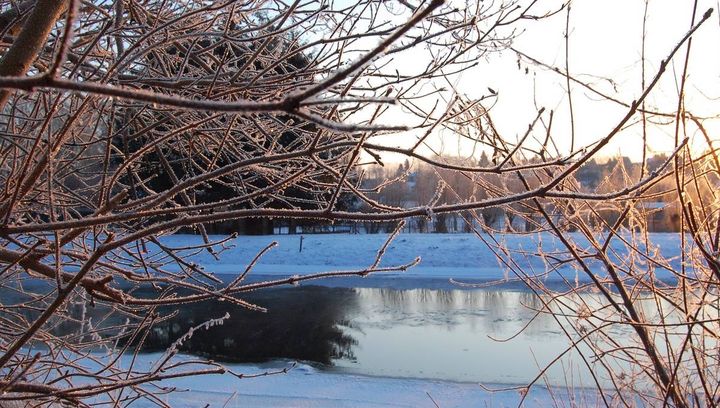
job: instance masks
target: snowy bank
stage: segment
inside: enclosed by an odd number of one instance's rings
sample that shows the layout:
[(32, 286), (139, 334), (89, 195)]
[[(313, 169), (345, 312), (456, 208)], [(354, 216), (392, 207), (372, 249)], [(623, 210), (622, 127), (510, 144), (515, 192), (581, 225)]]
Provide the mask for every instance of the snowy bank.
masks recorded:
[[(174, 407), (223, 406), (230, 408), (239, 407), (356, 407), (360, 408), (381, 407), (435, 407), (435, 403), (444, 408), (461, 407), (505, 407), (518, 406), (522, 394), (517, 390), (498, 392), (487, 392), (478, 384), (430, 380), (363, 376), (331, 373), (317, 370), (311, 366), (300, 364), (285, 374), (272, 375), (253, 378), (238, 379), (228, 374), (177, 379), (162, 382), (161, 385), (176, 387), (179, 391), (168, 397), (159, 397)], [(597, 395), (593, 390), (576, 389), (571, 397), (566, 390), (538, 386), (532, 388), (523, 407), (552, 407), (554, 400), (567, 401), (574, 400), (582, 405), (594, 406)], [(287, 367), (286, 363), (276, 362), (271, 365), (227, 365), (232, 371), (248, 374), (255, 374)], [(144, 354), (139, 357), (147, 362), (158, 358), (159, 354)], [(508, 386), (486, 386), (491, 388)]]
[[(236, 274), (242, 271), (261, 250), (272, 242), (278, 242), (277, 246), (265, 254), (253, 269), (253, 275), (290, 276), (337, 270), (357, 270), (365, 268), (372, 264), (378, 251), (388, 238), (382, 234), (324, 234), (311, 235), (240, 236), (230, 242), (230, 247), (224, 250), (217, 260), (205, 250), (188, 251), (193, 262), (204, 267), (207, 272), (219, 274)], [(388, 267), (411, 263), (417, 256), (421, 259), (418, 265), (404, 272), (383, 273), (384, 278), (402, 276), (408, 279), (426, 278), (446, 280), (450, 278), (486, 281), (515, 277), (498, 260), (493, 252), (483, 241), (473, 234), (400, 234), (387, 249), (380, 266)], [(557, 255), (565, 251), (558, 239), (549, 234), (530, 234), (526, 235), (509, 235), (483, 236), (491, 243), (494, 239), (502, 246), (510, 250), (514, 261), (527, 275), (544, 276), (549, 265), (538, 253)], [(673, 268), (679, 267), (680, 234), (652, 233), (650, 237), (650, 254), (653, 259), (667, 259)], [(198, 235), (172, 235), (161, 238), (162, 244), (176, 248), (194, 246), (203, 243)], [(584, 281), (588, 278), (570, 268), (564, 267), (545, 276), (548, 281), (560, 281), (562, 277), (572, 280)], [(627, 259), (628, 249), (620, 239), (614, 238), (611, 247), (611, 256), (619, 260)], [(578, 234), (569, 234), (582, 249), (590, 245)], [(669, 271), (657, 267), (656, 275), (663, 280), (672, 276)], [(212, 240), (222, 240), (223, 236), (212, 236)], [(150, 246), (150, 252), (157, 251)], [(641, 258), (638, 265), (643, 266)]]

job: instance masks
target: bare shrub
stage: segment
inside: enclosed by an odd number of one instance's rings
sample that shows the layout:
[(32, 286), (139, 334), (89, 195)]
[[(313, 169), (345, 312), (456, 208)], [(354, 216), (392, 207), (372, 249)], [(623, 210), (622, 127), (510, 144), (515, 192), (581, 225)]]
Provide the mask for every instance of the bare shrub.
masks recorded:
[[(607, 406), (716, 406), (720, 400), (718, 392), (718, 297), (720, 217), (720, 165), (717, 138), (705, 126), (718, 116), (699, 117), (685, 98), (691, 55), (700, 60), (702, 51), (691, 54), (691, 35), (712, 16), (712, 9), (695, 13), (689, 31), (666, 56), (655, 73), (645, 74), (643, 58), (643, 90), (631, 104), (613, 97), (578, 76), (520, 53), (521, 61), (556, 73), (600, 99), (624, 106), (626, 115), (606, 135), (585, 146), (577, 146), (564, 155), (557, 149), (552, 131), (559, 126), (551, 114), (542, 116), (545, 138), (540, 148), (522, 145), (534, 127), (514, 145), (506, 143), (485, 116), (471, 124), (468, 120), (457, 130), (483, 141), (495, 151), (496, 170), (515, 165), (518, 171), (504, 175), (506, 181), (489, 185), (476, 176), (475, 180), (496, 197), (532, 195), (528, 198), (503, 205), (503, 211), (525, 219), (540, 233), (537, 250), (508, 248), (498, 237), (477, 232), (510, 272), (543, 300), (536, 316), (551, 315), (570, 342), (566, 351), (555, 359), (527, 386), (519, 387), (524, 399), (528, 389), (542, 381), (550, 366), (564, 362), (563, 354), (574, 355), (599, 391), (600, 404)], [(581, 181), (580, 175), (586, 166), (597, 168), (596, 154), (616, 137), (634, 131), (642, 140), (643, 162), (637, 165), (620, 157), (593, 186)], [(646, 100), (672, 61), (685, 68), (674, 73), (679, 87), (675, 112), (660, 111)], [(653, 147), (646, 135), (662, 126), (674, 129), (674, 151), (653, 161), (646, 160)], [(547, 267), (540, 271), (527, 269), (527, 258), (540, 258)], [(546, 282), (549, 276), (563, 284), (550, 286)], [(675, 232), (669, 235), (649, 233), (654, 230)], [(572, 97), (567, 96), (572, 121)]]
[[(264, 310), (242, 299), (245, 292), (317, 278), (406, 269), (416, 263), (379, 268), (384, 246), (364, 270), (327, 272), (260, 283), (247, 283), (244, 279), (269, 246), (233, 282), (223, 282), (191, 261), (192, 255), (204, 250), (218, 257), (234, 238), (213, 238), (207, 233), (232, 227), (248, 232), (267, 232), (274, 219), (295, 220), (393, 222), (409, 217), (483, 208), (521, 198), (509, 197), (436, 205), (432, 202), (405, 209), (378, 203), (361, 190), (360, 160), (381, 161), (385, 152), (400, 154), (440, 167), (449, 167), (420, 150), (428, 136), (458, 115), (432, 109), (433, 104), (442, 106), (454, 90), (433, 88), (436, 83), (475, 65), (480, 56), (507, 47), (516, 24), (540, 18), (553, 10), (538, 11), (534, 4), (470, 2), (459, 7), (436, 0), (417, 5), (368, 1), (341, 4), (265, 1), (128, 1), (29, 0), (0, 2), (0, 103), (2, 131), (0, 138), (0, 278), (4, 292), (0, 320), (0, 338), (3, 400), (117, 404), (146, 399), (161, 405), (159, 380), (184, 376), (229, 372), (219, 364), (200, 360), (192, 364), (172, 358), (180, 345), (198, 330), (222, 324), (227, 316), (208, 316), (207, 322), (191, 329), (152, 367), (135, 366), (131, 345), (139, 345), (165, 316), (159, 308), (217, 298), (253, 310)], [(159, 237), (190, 228), (205, 237), (201, 246), (181, 248), (165, 246)], [(408, 129), (420, 135), (416, 145), (397, 149), (385, 142)], [(346, 200), (366, 203), (367, 212), (349, 212)], [(424, 55), (424, 66), (398, 62), (410, 55)], [(137, 296), (139, 288), (151, 289), (152, 296)], [(469, 172), (488, 172), (480, 167), (462, 167)]]
[[(478, 232), (518, 276), (547, 303), (539, 313), (553, 313), (575, 347), (582, 341), (598, 362), (617, 389), (605, 398), (607, 405), (630, 404), (626, 390), (651, 405), (664, 401), (677, 406), (713, 405), (717, 399), (716, 316), (718, 265), (718, 153), (701, 119), (679, 104), (676, 113), (655, 112), (643, 104), (683, 45), (711, 15), (706, 12), (668, 54), (631, 104), (594, 92), (625, 107), (626, 114), (607, 135), (583, 148), (573, 140), (569, 153), (553, 148), (552, 112), (540, 108), (519, 138), (500, 135), (489, 114), (496, 91), (474, 99), (452, 86), (455, 76), (481, 62), (484, 55), (509, 47), (516, 29), (564, 9), (543, 9), (534, 2), (468, 2), (460, 4), (361, 1), (347, 4), (265, 1), (29, 1), (0, 2), (0, 124), (0, 281), (5, 294), (0, 308), (1, 400), (117, 404), (146, 399), (162, 406), (160, 380), (186, 376), (231, 372), (216, 362), (174, 360), (178, 347), (197, 331), (224, 323), (227, 316), (208, 316), (208, 321), (189, 329), (153, 367), (134, 366), (132, 345), (140, 344), (166, 315), (159, 308), (216, 299), (259, 311), (263, 309), (244, 300), (246, 292), (313, 279), (407, 269), (417, 262), (380, 268), (384, 245), (361, 271), (329, 271), (252, 284), (244, 279), (269, 246), (232, 282), (223, 282), (190, 260), (202, 250), (219, 257), (234, 238), (211, 237), (222, 222), (247, 232), (266, 232), (274, 220), (396, 222), (411, 217), (434, 218), (450, 213), (462, 213), (470, 225), (488, 225), (501, 207), (505, 216), (524, 220), (526, 230), (551, 232), (566, 247), (563, 254), (544, 254), (552, 273), (573, 264), (591, 283), (553, 292), (513, 261), (510, 251)], [(676, 151), (655, 171), (620, 175), (627, 186), (600, 191), (584, 191), (573, 176), (636, 117), (664, 117), (677, 122)], [(361, 187), (365, 162), (381, 163), (388, 152), (427, 165), (439, 179), (458, 177), (464, 182), (442, 183), (409, 207), (377, 201)], [(672, 180), (670, 195), (682, 213), (683, 248), (681, 261), (660, 259), (647, 238), (642, 203), (664, 180)], [(427, 142), (440, 130), (458, 133), (491, 154), (478, 164), (441, 158)], [(204, 236), (202, 246), (179, 248), (165, 246), (160, 237), (189, 228)], [(689, 149), (682, 130), (694, 125), (707, 140), (707, 150), (698, 157)], [(616, 326), (630, 327), (636, 344), (615, 344), (610, 329)], [(631, 363), (628, 370), (605, 364), (609, 356), (620, 356)], [(409, 134), (415, 138), (409, 146), (396, 148), (395, 137)], [(581, 293), (588, 285), (600, 294), (591, 302)], [(566, 72), (566, 82), (594, 89)], [(672, 280), (657, 278), (659, 270), (671, 272)], [(607, 210), (617, 215), (610, 223), (601, 213)], [(543, 64), (520, 54), (523, 64)], [(140, 287), (153, 295), (136, 296)]]

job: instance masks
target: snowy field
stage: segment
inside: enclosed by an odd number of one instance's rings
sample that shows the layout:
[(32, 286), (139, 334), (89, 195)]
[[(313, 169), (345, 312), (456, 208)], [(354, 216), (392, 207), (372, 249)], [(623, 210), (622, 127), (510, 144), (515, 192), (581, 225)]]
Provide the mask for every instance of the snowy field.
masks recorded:
[[(159, 397), (174, 407), (200, 407), (204, 406), (233, 408), (240, 407), (314, 407), (319, 408), (342, 407), (374, 408), (379, 407), (426, 407), (431, 408), (437, 405), (443, 408), (464, 407), (517, 407), (522, 398), (519, 390), (497, 392), (486, 391), (477, 384), (417, 379), (373, 377), (331, 373), (317, 370), (311, 366), (300, 364), (286, 374), (272, 375), (255, 378), (238, 379), (229, 375), (220, 375), (179, 379), (162, 382), (163, 386), (176, 386), (178, 391), (170, 397)], [(576, 389), (571, 396), (566, 390), (546, 388), (541, 385), (532, 388), (522, 406), (529, 407), (578, 406), (597, 406), (596, 395), (592, 390)], [(282, 369), (287, 363), (276, 362), (271, 365), (232, 364), (227, 367), (238, 373), (253, 374)], [(161, 354), (145, 354), (140, 357), (148, 363), (158, 358)], [(491, 389), (499, 389), (508, 385), (485, 385)], [(151, 404), (140, 401), (141, 406)]]
[[(234, 274), (243, 271), (257, 253), (272, 242), (278, 242), (277, 246), (263, 256), (253, 270), (254, 275), (291, 275), (340, 270), (356, 270), (366, 268), (374, 262), (377, 252), (387, 240), (387, 234), (325, 234), (309, 235), (240, 236), (216, 259), (206, 251), (197, 251), (191, 259), (211, 273)], [(421, 278), (492, 280), (515, 277), (497, 259), (492, 250), (474, 234), (400, 234), (389, 246), (381, 264), (385, 267), (407, 264), (420, 256), (420, 264), (404, 272), (383, 273), (383, 277), (402, 275), (405, 279), (416, 281)], [(512, 257), (526, 274), (543, 276), (548, 268), (543, 259), (534, 255), (540, 252), (553, 255), (564, 251), (561, 242), (549, 234), (532, 234), (528, 235), (499, 235), (494, 237), (499, 243), (513, 251)], [(650, 235), (650, 256), (658, 260), (658, 255), (669, 260), (671, 266), (678, 268), (679, 262), (680, 234), (654, 233)], [(171, 247), (186, 247), (201, 244), (201, 238), (196, 235), (173, 235), (161, 238), (162, 243)], [(583, 281), (588, 278), (568, 267), (547, 275), (545, 279), (549, 281), (560, 280), (562, 274), (566, 279)], [(614, 238), (611, 256), (619, 259), (627, 258), (628, 250), (622, 241)], [(657, 267), (656, 275), (663, 280), (672, 275), (667, 271)], [(571, 235), (581, 247), (589, 245), (580, 235)], [(221, 240), (223, 236), (212, 236), (212, 240)]]

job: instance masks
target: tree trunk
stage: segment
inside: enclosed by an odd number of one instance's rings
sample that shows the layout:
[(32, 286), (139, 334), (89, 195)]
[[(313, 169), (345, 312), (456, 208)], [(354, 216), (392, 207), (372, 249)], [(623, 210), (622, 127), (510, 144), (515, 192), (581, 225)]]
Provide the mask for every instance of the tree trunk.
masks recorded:
[[(20, 33), (10, 48), (0, 61), (0, 76), (24, 76), (43, 48), (47, 43), (47, 38), (55, 23), (67, 9), (69, 3), (64, 0), (38, 0), (36, 4)], [(3, 109), (12, 91), (4, 90), (3, 89), (0, 93), (0, 110)]]

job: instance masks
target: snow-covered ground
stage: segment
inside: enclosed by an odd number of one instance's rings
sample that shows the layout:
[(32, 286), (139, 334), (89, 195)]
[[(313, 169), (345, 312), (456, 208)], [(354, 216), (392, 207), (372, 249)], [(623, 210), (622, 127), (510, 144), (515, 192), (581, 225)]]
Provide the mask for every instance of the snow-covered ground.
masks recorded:
[[(206, 251), (198, 251), (191, 259), (211, 273), (234, 274), (243, 271), (257, 253), (272, 242), (278, 242), (277, 246), (265, 254), (251, 272), (257, 275), (298, 275), (337, 270), (355, 270), (365, 268), (372, 264), (378, 251), (387, 239), (387, 234), (325, 234), (312, 235), (241, 236), (232, 241), (232, 246), (226, 250), (216, 259)], [(408, 279), (426, 278), (491, 280), (514, 277), (497, 259), (494, 253), (474, 234), (401, 234), (389, 245), (380, 266), (395, 266), (410, 263), (417, 257), (421, 259), (418, 265), (402, 273), (383, 273), (392, 276), (401, 275)], [(553, 255), (565, 251), (561, 242), (550, 234), (532, 234), (528, 235), (499, 235), (494, 237), (499, 243), (513, 252), (513, 258), (524, 272), (530, 275), (543, 275), (548, 267), (542, 258), (534, 255), (540, 252)], [(651, 257), (668, 259), (673, 267), (679, 267), (680, 234), (654, 233), (649, 236), (651, 241)], [(172, 235), (161, 238), (162, 243), (172, 247), (184, 247), (201, 244), (201, 238), (196, 235)], [(628, 251), (624, 243), (615, 237), (611, 246), (613, 256), (619, 259), (626, 258)], [(576, 278), (576, 270), (565, 268), (547, 275), (546, 280), (560, 280), (559, 272), (572, 281)], [(579, 235), (569, 234), (581, 248), (588, 246), (588, 242)], [(669, 272), (658, 267), (656, 274), (660, 279), (670, 277)], [(583, 274), (577, 274), (580, 281), (587, 279)], [(219, 240), (225, 237), (213, 236), (212, 240)]]
[[(286, 374), (272, 375), (255, 378), (238, 379), (229, 375), (220, 375), (185, 378), (162, 382), (161, 385), (177, 387), (178, 391), (170, 396), (160, 398), (175, 407), (199, 407), (208, 404), (212, 407), (329, 407), (356, 407), (360, 408), (381, 407), (436, 407), (435, 403), (442, 408), (463, 407), (516, 407), (522, 398), (519, 390), (492, 392), (484, 390), (479, 384), (402, 378), (386, 378), (332, 373), (317, 370), (311, 366), (300, 364)], [(597, 396), (592, 390), (576, 389), (570, 394), (566, 389), (549, 389), (540, 385), (532, 388), (523, 406), (532, 407), (572, 406), (571, 400), (582, 406), (595, 406)], [(286, 367), (288, 363), (276, 362), (269, 365), (232, 364), (227, 367), (238, 373), (252, 374), (272, 371)], [(143, 354), (140, 358), (148, 362), (158, 358), (159, 354)], [(488, 388), (495, 389), (509, 386), (505, 385), (484, 385)]]

